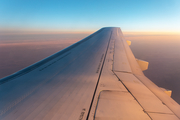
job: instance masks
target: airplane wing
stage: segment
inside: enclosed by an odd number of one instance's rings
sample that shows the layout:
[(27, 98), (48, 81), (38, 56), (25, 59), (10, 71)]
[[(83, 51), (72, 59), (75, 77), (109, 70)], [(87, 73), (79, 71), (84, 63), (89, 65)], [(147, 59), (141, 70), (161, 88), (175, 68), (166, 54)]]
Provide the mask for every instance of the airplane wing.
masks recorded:
[(128, 120), (132, 119), (135, 120), (180, 120), (180, 105), (167, 95), (168, 91), (163, 90), (150, 81), (147, 77), (145, 77), (142, 71), (143, 70), (147, 69), (147, 62), (136, 59), (135, 58), (128, 45), (130, 42), (125, 40), (121, 31), (120, 28), (112, 27), (107, 27), (99, 30), (91, 35), (76, 43), (26, 68), (0, 80), (0, 119), (3, 120), (79, 120)]

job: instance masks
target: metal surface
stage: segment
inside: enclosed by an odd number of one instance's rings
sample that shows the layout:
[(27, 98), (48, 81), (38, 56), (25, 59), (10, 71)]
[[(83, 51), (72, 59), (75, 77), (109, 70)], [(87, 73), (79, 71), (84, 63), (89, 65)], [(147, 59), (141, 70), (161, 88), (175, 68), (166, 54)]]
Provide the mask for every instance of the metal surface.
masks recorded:
[(129, 61), (128, 61), (126, 52), (124, 47), (123, 42), (121, 39), (122, 39), (119, 35), (118, 30), (115, 35), (114, 33), (114, 39), (116, 39), (115, 42), (114, 47), (115, 45), (114, 52), (114, 57), (113, 70), (116, 71), (132, 72), (131, 68), (129, 64)]
[(14, 74), (0, 80), (0, 119), (3, 120), (38, 120), (42, 119), (47, 120), (76, 120), (111, 119), (109, 118), (117, 119), (124, 118), (128, 119), (134, 116), (133, 119), (167, 119), (175, 120), (180, 118), (179, 112), (180, 108), (179, 105), (168, 96), (147, 78), (145, 77), (127, 43), (120, 29), (115, 27), (108, 27), (100, 30), (86, 38), (71, 46), (49, 57)]
[(95, 115), (95, 120), (133, 120), (150, 120), (149, 116), (145, 113), (141, 107), (133, 97), (127, 92), (113, 91), (107, 90), (109, 91), (105, 90), (100, 93), (97, 105), (97, 107)]
[(132, 94), (137, 100), (139, 103), (147, 113), (151, 112), (155, 113), (168, 114), (173, 114), (173, 112), (165, 105), (145, 86), (133, 75), (128, 73), (116, 72), (115, 72), (118, 77), (124, 84)]

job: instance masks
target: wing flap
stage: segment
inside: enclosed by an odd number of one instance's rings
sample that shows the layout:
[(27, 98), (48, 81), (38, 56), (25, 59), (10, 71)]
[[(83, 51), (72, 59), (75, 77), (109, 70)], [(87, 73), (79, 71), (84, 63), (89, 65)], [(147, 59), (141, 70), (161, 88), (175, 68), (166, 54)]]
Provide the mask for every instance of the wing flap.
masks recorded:
[(174, 100), (161, 90), (162, 89), (157, 86), (150, 80), (145, 76), (137, 75), (135, 75), (148, 89), (152, 91), (152, 93), (154, 93), (162, 102), (163, 103), (172, 111), (173, 111), (174, 114), (180, 118), (180, 105), (176, 102)]
[(149, 114), (153, 120), (179, 120), (175, 115), (167, 114), (161, 114), (153, 113), (149, 113)]
[(127, 57), (126, 52), (124, 48), (123, 41), (122, 42), (121, 37), (117, 37), (119, 36), (118, 31), (116, 32), (114, 32), (114, 40), (115, 38), (114, 47), (114, 51), (113, 66), (113, 71), (120, 71), (129, 72), (131, 73), (132, 71)]
[(143, 109), (139, 105), (135, 99), (131, 96), (129, 92), (114, 91), (108, 90), (103, 90), (105, 91), (101, 91), (99, 97), (97, 105), (97, 108), (95, 114), (95, 120), (117, 120), (121, 119), (126, 120), (150, 120), (149, 116), (144, 112), (143, 113)]
[(115, 73), (119, 79), (120, 79), (130, 92), (137, 100), (142, 107), (143, 107), (145, 112), (150, 113), (148, 112), (167, 114), (173, 114), (173, 112), (166, 106), (162, 103), (163, 102), (159, 100), (153, 93), (132, 74), (128, 73), (116, 72)]

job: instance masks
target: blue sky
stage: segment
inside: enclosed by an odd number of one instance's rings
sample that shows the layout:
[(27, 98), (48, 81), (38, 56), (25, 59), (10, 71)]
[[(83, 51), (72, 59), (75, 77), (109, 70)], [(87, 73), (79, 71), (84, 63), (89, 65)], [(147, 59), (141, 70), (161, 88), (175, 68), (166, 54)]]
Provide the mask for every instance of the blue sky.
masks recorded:
[(91, 30), (96, 30), (102, 27), (109, 26), (121, 27), (122, 30), (127, 31), (155, 31), (180, 32), (180, 0), (59, 0), (55, 1), (51, 0), (48, 1), (44, 0), (0, 0), (0, 29), (12, 29), (16, 30), (20, 29), (47, 30), (60, 30), (65, 31), (78, 30), (82, 31)]

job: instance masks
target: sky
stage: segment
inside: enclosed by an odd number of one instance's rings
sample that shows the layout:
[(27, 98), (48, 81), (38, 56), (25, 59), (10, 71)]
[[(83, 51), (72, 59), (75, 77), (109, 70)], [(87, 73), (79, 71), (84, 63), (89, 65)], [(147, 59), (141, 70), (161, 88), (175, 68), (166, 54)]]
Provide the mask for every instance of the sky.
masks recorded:
[(44, 0), (0, 0), (0, 30), (44, 30), (67, 31), (95, 31), (103, 27), (111, 26), (116, 27), (120, 27), (124, 31), (142, 31), (175, 32), (180, 32), (180, 0), (48, 0), (50, 1)]

